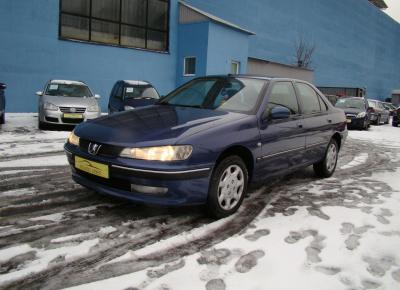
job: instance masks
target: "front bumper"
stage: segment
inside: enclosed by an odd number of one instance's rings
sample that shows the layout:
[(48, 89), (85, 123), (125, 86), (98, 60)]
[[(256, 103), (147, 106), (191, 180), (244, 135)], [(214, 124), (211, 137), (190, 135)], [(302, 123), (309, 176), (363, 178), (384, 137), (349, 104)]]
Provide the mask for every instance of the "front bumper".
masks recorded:
[(349, 129), (358, 128), (358, 129), (363, 128), (366, 126), (364, 125), (368, 125), (368, 121), (366, 117), (360, 118), (354, 118), (346, 117), (348, 118), (346, 119), (351, 121), (347, 123), (347, 126)]
[(97, 118), (101, 116), (101, 112), (89, 112), (87, 111), (81, 114), (83, 118), (66, 118), (64, 117), (64, 113), (59, 110), (57, 111), (43, 110), (39, 117), (41, 122), (51, 124), (69, 125), (74, 124), (78, 124), (80, 123), (88, 120)]
[[(207, 199), (212, 165), (205, 165), (184, 168), (176, 166), (171, 166), (170, 170), (155, 168), (136, 166), (142, 162), (134, 160), (129, 160), (130, 165), (123, 164), (119, 158), (106, 158), (98, 156), (93, 156), (80, 150), (74, 146), (66, 144), (64, 148), (72, 170), (72, 176), (75, 181), (80, 184), (99, 193), (126, 199), (136, 202), (150, 204), (169, 206), (192, 205), (204, 204)], [(75, 156), (77, 156), (107, 165), (109, 169), (109, 179), (98, 177), (75, 168)], [(162, 193), (149, 193), (143, 190), (137, 188), (152, 188), (164, 190)]]

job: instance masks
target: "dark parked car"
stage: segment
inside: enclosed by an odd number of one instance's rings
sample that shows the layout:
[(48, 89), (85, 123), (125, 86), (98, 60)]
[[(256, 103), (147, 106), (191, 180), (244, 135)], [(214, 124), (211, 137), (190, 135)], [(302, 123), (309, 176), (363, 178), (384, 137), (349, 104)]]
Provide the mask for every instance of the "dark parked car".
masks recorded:
[(398, 127), (400, 118), (400, 107), (398, 107), (395, 111), (393, 115), (392, 124), (394, 127)]
[(371, 114), (371, 120), (375, 125), (379, 125), (383, 122), (384, 124), (388, 124), (390, 119), (390, 112), (384, 107), (382, 102), (377, 100), (368, 100), (369, 105), (370, 109), (369, 110)]
[(393, 116), (395, 111), (396, 111), (396, 105), (395, 107), (392, 103), (386, 102), (384, 102), (382, 103), (385, 109), (389, 110), (390, 116)]
[(367, 130), (370, 124), (370, 111), (368, 110), (369, 106), (368, 102), (365, 98), (357, 97), (345, 97), (347, 98), (342, 98), (338, 100), (335, 106), (344, 110), (347, 120), (347, 127), (350, 129), (358, 129), (363, 130), (361, 129)]
[(313, 85), (299, 80), (243, 76), (213, 76), (194, 79), (163, 98), (157, 104), (101, 118), (80, 124), (71, 134), (64, 148), (72, 170), (73, 179), (80, 184), (98, 192), (139, 202), (166, 205), (193, 205), (206, 204), (209, 211), (214, 217), (224, 217), (236, 211), (242, 202), (249, 182), (262, 183), (268, 178), (312, 165), (316, 174), (321, 177), (330, 177), (336, 168), (338, 153), (347, 135), (346, 120), (343, 111), (334, 107)]
[(5, 122), (5, 102), (6, 102), (5, 98), (5, 94), (4, 90), (6, 89), (6, 85), (2, 83), (0, 83), (0, 124), (4, 124)]
[(108, 106), (108, 110), (109, 114), (122, 111), (131, 110), (139, 107), (151, 105), (158, 101), (160, 97), (157, 91), (150, 83), (142, 81), (136, 81), (122, 80), (116, 82), (111, 92)]

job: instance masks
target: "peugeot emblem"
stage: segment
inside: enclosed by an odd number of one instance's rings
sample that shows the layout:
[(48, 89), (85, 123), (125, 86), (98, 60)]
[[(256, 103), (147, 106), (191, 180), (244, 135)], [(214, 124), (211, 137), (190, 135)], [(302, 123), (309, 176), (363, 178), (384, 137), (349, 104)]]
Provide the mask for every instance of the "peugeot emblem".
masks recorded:
[(97, 155), (101, 147), (101, 145), (94, 143), (89, 143), (88, 149), (88, 153), (92, 155)]
[(77, 112), (76, 111), (76, 109), (74, 108), (70, 108), (70, 112), (73, 113)]

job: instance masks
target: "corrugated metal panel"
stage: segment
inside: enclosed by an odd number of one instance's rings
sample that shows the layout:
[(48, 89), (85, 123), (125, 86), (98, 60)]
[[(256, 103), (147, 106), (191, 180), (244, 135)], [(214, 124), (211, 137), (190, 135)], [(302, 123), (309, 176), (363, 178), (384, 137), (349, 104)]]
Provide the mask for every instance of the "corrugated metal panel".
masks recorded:
[(207, 17), (183, 5), (178, 5), (180, 6), (180, 10), (179, 23), (183, 24), (188, 23), (193, 23), (205, 21), (207, 20)]

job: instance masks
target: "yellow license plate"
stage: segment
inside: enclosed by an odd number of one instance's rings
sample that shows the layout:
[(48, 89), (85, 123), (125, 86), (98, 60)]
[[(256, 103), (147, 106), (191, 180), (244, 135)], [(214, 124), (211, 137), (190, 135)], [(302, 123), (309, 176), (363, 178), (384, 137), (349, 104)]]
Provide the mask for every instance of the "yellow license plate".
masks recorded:
[(75, 156), (75, 167), (80, 170), (93, 175), (101, 177), (107, 179), (109, 179), (109, 169), (108, 165), (103, 164), (85, 159), (78, 156)]
[(81, 114), (68, 113), (64, 113), (63, 117), (65, 118), (74, 119), (83, 119), (83, 115)]
[(347, 119), (347, 123), (351, 123), (353, 121), (351, 119)]

